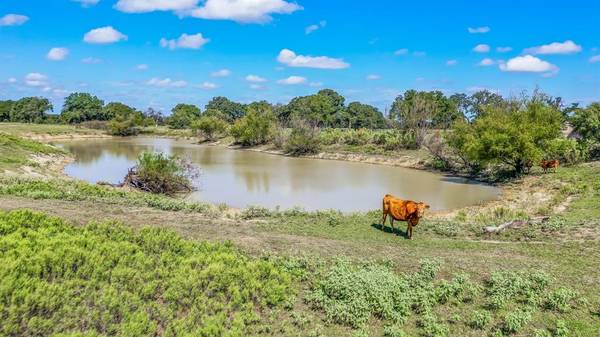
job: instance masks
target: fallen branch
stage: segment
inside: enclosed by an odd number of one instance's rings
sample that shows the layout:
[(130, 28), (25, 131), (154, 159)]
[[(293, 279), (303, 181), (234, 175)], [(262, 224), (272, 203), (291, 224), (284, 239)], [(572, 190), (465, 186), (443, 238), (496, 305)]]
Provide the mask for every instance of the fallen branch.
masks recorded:
[(483, 229), (484, 233), (489, 234), (497, 234), (502, 231), (506, 229), (519, 228), (527, 225), (531, 225), (543, 223), (549, 220), (549, 216), (544, 216), (542, 217), (537, 217), (527, 220), (514, 220), (506, 222), (498, 226), (488, 226)]

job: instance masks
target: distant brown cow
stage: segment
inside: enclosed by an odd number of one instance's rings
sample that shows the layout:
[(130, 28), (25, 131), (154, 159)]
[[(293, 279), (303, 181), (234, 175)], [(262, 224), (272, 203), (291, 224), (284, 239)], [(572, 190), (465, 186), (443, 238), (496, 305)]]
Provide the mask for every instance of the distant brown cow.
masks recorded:
[(542, 160), (540, 164), (545, 174), (548, 170), (549, 169), (553, 169), (555, 173), (556, 171), (556, 170), (559, 166), (560, 163), (559, 160), (553, 159), (555, 160)]
[(383, 210), (382, 229), (384, 228), (388, 213), (391, 217), (390, 221), (393, 233), (394, 229), (393, 224), (394, 220), (407, 222), (407, 235), (410, 240), (412, 237), (413, 227), (417, 225), (421, 217), (423, 217), (425, 210), (429, 208), (430, 206), (422, 202), (418, 202), (407, 200), (398, 199), (391, 195), (387, 194), (383, 199)]

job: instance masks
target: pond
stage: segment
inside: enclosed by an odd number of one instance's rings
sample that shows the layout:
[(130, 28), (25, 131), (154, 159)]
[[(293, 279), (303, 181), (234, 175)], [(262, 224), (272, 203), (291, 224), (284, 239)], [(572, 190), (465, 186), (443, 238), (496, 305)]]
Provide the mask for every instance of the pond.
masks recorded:
[(401, 198), (425, 202), (431, 205), (431, 210), (446, 210), (479, 203), (497, 198), (500, 192), (498, 188), (455, 177), (449, 177), (418, 170), (371, 164), (303, 158), (296, 158), (250, 151), (230, 149), (224, 147), (193, 144), (189, 142), (163, 138), (134, 137), (126, 138), (74, 140), (55, 143), (73, 153), (76, 160), (65, 168), (67, 175), (93, 183), (101, 181), (119, 183), (134, 164), (139, 153), (149, 150), (186, 157), (199, 167), (201, 173), (195, 182), (198, 190), (187, 197), (191, 199), (216, 203), (225, 203), (232, 207), (242, 208), (251, 205), (273, 208), (278, 206), (284, 209), (298, 206), (306, 210), (335, 209), (348, 212), (380, 209), (382, 196), (389, 193)]

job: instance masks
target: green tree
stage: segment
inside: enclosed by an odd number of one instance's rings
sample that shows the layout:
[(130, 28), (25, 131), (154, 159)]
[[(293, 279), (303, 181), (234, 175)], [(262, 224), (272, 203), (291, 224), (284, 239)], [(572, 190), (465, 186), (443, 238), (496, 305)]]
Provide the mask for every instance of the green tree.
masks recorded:
[(342, 118), (338, 121), (338, 125), (356, 129), (363, 128), (367, 128), (371, 129), (382, 128), (386, 127), (386, 122), (381, 112), (376, 108), (370, 105), (357, 102), (351, 102), (347, 107), (344, 114), (341, 114)]
[(10, 121), (10, 113), (15, 102), (11, 100), (2, 100), (4, 101), (0, 101), (0, 122), (5, 122)]
[(470, 96), (470, 103), (469, 107), (468, 112), (466, 116), (469, 120), (473, 120), (478, 117), (482, 115), (488, 107), (496, 107), (506, 105), (507, 101), (500, 95), (492, 92), (488, 90), (481, 90), (474, 93)]
[(570, 120), (570, 122), (575, 132), (581, 137), (580, 141), (587, 150), (591, 158), (600, 158), (600, 102), (596, 102), (589, 105), (588, 107), (575, 109), (574, 113)]
[(415, 131), (431, 127), (440, 128), (449, 128), (453, 122), (462, 118), (462, 115), (459, 110), (455, 101), (447, 97), (441, 91), (432, 91), (428, 92), (424, 91), (408, 90), (404, 94), (397, 97), (393, 103), (390, 112), (390, 117), (398, 122), (403, 129)]
[(189, 128), (192, 122), (193, 121), (201, 116), (201, 110), (197, 106), (189, 104), (177, 104), (172, 110), (172, 114), (167, 119), (167, 123), (170, 128), (176, 129), (180, 129)]
[(119, 102), (111, 102), (104, 107), (103, 112), (104, 116), (110, 116), (111, 118), (107, 125), (109, 132), (114, 135), (125, 136), (135, 135), (139, 133), (139, 127), (143, 125), (144, 121), (144, 115), (135, 109)]
[(192, 122), (191, 127), (195, 132), (198, 132), (208, 140), (212, 141), (216, 140), (218, 136), (222, 135), (227, 129), (228, 125), (226, 121), (215, 116), (206, 116), (204, 113), (203, 116), (196, 120)]
[(543, 157), (550, 143), (561, 136), (562, 118), (561, 112), (556, 108), (534, 98), (530, 99), (524, 98), (519, 105), (509, 106), (488, 106), (483, 114), (478, 117), (470, 124), (463, 122), (458, 122), (448, 137), (449, 145), (461, 156), (483, 168), (493, 165), (508, 168), (517, 174), (524, 173), (528, 163), (535, 163)]
[(321, 145), (318, 128), (303, 120), (294, 120), (292, 123), (292, 130), (290, 135), (285, 144), (285, 152), (292, 155), (301, 155), (318, 153)]
[(273, 138), (277, 124), (277, 119), (272, 110), (272, 108), (268, 108), (264, 107), (253, 107), (249, 108), (246, 116), (236, 121), (230, 130), (231, 135), (235, 138), (236, 142), (245, 146), (252, 146), (266, 143)]
[(288, 125), (293, 121), (299, 119), (304, 120), (312, 125), (320, 127), (347, 127), (347, 124), (340, 125), (341, 120), (347, 123), (347, 118), (344, 103), (345, 98), (336, 92), (330, 89), (324, 89), (313, 95), (294, 98), (285, 106), (278, 109), (279, 114), (278, 117), (283, 124)]
[(68, 96), (65, 99), (61, 114), (61, 118), (67, 123), (72, 124), (93, 120), (108, 120), (111, 118), (102, 114), (104, 102), (97, 97), (87, 93), (73, 93)]
[(40, 97), (26, 97), (18, 100), (14, 103), (10, 112), (10, 121), (14, 122), (35, 123), (41, 123), (45, 119), (47, 111), (50, 111), (54, 108), (48, 99)]
[(244, 116), (246, 112), (246, 106), (240, 103), (234, 102), (225, 97), (218, 96), (210, 100), (205, 107), (205, 110), (209, 110), (212, 109), (220, 111), (226, 116), (228, 122), (232, 122)]

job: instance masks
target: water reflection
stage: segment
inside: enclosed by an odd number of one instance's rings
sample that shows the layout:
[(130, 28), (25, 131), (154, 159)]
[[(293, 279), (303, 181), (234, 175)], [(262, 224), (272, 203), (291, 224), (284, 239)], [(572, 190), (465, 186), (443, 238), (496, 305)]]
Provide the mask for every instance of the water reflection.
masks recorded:
[(68, 175), (92, 182), (102, 181), (119, 182), (134, 163), (139, 153), (145, 150), (158, 151), (187, 157), (200, 167), (201, 174), (196, 183), (199, 188), (190, 198), (218, 203), (224, 202), (234, 207), (244, 207), (250, 205), (259, 205), (272, 208), (278, 206), (285, 208), (300, 206), (309, 210), (330, 208), (351, 211), (379, 208), (381, 198), (386, 192), (408, 199), (427, 201), (434, 210), (455, 208), (497, 198), (498, 190), (490, 186), (472, 183), (464, 179), (441, 176), (422, 171), (358, 163), (285, 157), (248, 151), (231, 150), (219, 147), (201, 146), (169, 139), (151, 138), (132, 138), (128, 139), (114, 139), (67, 141), (58, 144), (75, 154), (76, 161), (65, 169)]

